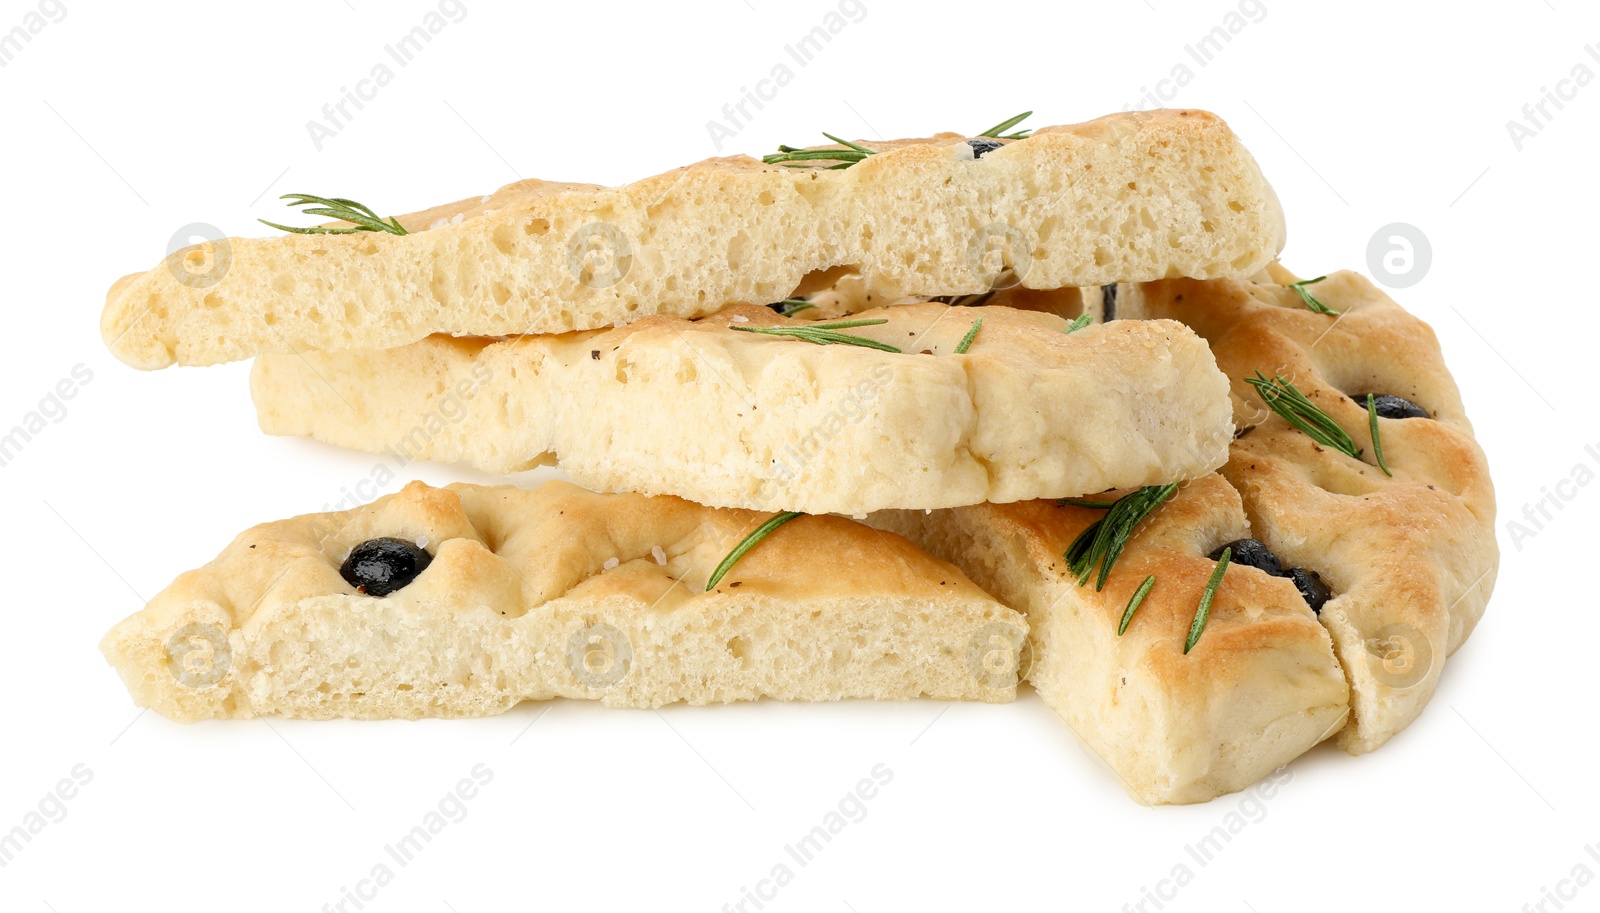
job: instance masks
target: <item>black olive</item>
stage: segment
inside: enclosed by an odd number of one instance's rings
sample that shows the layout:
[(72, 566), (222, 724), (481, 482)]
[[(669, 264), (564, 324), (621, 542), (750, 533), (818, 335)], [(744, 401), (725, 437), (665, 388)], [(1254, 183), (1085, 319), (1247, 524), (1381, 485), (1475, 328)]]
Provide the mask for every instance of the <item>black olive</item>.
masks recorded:
[(767, 304), (766, 307), (781, 315), (784, 314), (786, 305), (785, 302), (777, 302), (775, 303)]
[(1237, 540), (1215, 550), (1208, 556), (1213, 560), (1220, 559), (1223, 549), (1232, 548), (1231, 563), (1257, 568), (1272, 576), (1281, 577), (1286, 575), (1280, 561), (1265, 544), (1255, 538)]
[(1116, 319), (1116, 309), (1118, 293), (1118, 287), (1116, 283), (1112, 283), (1101, 286), (1102, 300), (1102, 322), (1109, 322)]
[(973, 149), (974, 159), (980, 158), (984, 155), (997, 149), (1001, 148), (1004, 144), (996, 140), (988, 139), (971, 139), (966, 141), (969, 146)]
[(383, 597), (406, 586), (428, 567), (433, 559), (432, 555), (412, 542), (400, 538), (385, 537), (365, 541), (355, 547), (340, 568), (340, 576), (359, 591), (372, 596)]
[[(1386, 419), (1431, 418), (1429, 412), (1411, 401), (1398, 396), (1387, 394), (1373, 394), (1375, 410), (1378, 416)], [(1368, 394), (1362, 393), (1352, 397), (1360, 407), (1366, 408)]]
[(1294, 567), (1289, 570), (1289, 574), (1303, 598), (1315, 613), (1319, 614), (1325, 604), (1331, 597), (1331, 592), (1318, 573), (1301, 567)]

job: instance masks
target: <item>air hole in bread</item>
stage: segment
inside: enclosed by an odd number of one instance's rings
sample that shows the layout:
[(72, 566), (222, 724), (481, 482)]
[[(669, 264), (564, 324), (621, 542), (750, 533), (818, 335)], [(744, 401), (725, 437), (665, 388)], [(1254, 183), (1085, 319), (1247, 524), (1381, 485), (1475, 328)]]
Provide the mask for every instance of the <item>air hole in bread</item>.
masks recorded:
[(548, 232), (550, 228), (550, 224), (548, 220), (542, 219), (533, 219), (523, 223), (523, 230), (526, 235), (542, 235)]

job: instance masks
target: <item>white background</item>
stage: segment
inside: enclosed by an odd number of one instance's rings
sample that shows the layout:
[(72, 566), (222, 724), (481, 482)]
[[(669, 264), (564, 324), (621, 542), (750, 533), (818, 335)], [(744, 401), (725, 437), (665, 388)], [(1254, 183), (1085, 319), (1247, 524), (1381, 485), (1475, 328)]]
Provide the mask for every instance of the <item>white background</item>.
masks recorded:
[[(619, 184), (716, 153), (705, 124), (786, 57), (783, 50), (837, 7), (823, 0), (674, 3), (474, 3), (318, 152), (305, 127), (433, 8), (428, 2), (73, 3), (0, 70), (5, 335), (0, 429), (11, 427), (80, 363), (93, 378), (0, 474), (5, 591), (0, 628), (0, 832), (12, 828), (80, 763), (93, 778), (0, 874), (0, 909), (65, 913), (114, 909), (321, 910), (386, 858), (382, 852), (481, 762), (494, 780), (370, 905), (371, 911), (721, 910), (787, 858), (784, 852), (880, 762), (894, 780), (767, 908), (870, 913), (916, 909), (1126, 909), (1183, 861), (1195, 874), (1166, 910), (1522, 909), (1581, 865), (1600, 875), (1595, 755), (1597, 486), (1561, 488), (1574, 497), (1535, 536), (1513, 538), (1507, 524), (1584, 463), (1599, 470), (1594, 303), (1600, 86), (1586, 86), (1518, 151), (1505, 126), (1581, 63), (1600, 73), (1584, 42), (1600, 42), (1600, 14), (1577, 1), (1270, 3), (1204, 68), (1184, 51), (1238, 6), (1222, 1), (871, 3), (724, 150), (756, 154), (829, 131), (867, 139), (981, 128), (1031, 106), (1035, 125), (1073, 122), (1125, 107), (1184, 62), (1194, 77), (1170, 102), (1220, 112), (1253, 150), (1289, 212), (1288, 266), (1304, 275), (1365, 266), (1368, 241), (1386, 223), (1414, 224), (1431, 240), (1432, 268), (1395, 298), (1435, 326), (1496, 472), (1504, 567), (1484, 622), (1449, 664), (1428, 713), (1378, 753), (1353, 759), (1326, 745), (1297, 761), (1265, 811), (1204, 868), (1183, 851), (1240, 805), (1237, 795), (1192, 808), (1138, 807), (1031, 692), (1012, 705), (755, 705), (628, 713), (563, 702), (472, 722), (174, 724), (136, 710), (95, 646), (105, 629), (253, 523), (322, 508), (369, 474), (376, 457), (257, 433), (243, 365), (136, 373), (105, 352), (96, 329), (105, 290), (120, 275), (156, 265), (179, 226), (204, 221), (233, 234), (267, 234), (253, 219), (294, 220), (273, 198), (287, 190), (350, 196), (392, 213), (486, 192), (521, 175)], [(475, 477), (449, 466), (415, 465), (403, 473), (435, 483)], [(36, 3), (3, 0), (0, 32), (20, 23)], [(1570, 909), (1600, 909), (1600, 884), (1586, 884)]]

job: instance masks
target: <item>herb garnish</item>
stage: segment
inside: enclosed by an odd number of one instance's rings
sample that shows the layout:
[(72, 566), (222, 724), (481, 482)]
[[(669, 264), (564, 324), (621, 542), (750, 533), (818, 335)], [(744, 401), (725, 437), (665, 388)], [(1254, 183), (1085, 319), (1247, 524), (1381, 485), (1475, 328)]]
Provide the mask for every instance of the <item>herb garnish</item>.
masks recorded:
[(1155, 575), (1149, 575), (1145, 579), (1132, 595), (1118, 626), (1117, 635), (1122, 636), (1130, 623), (1135, 613), (1153, 586), (1156, 580)]
[(1116, 502), (1094, 501), (1090, 501), (1078, 499), (1062, 498), (1057, 501), (1058, 506), (1065, 506), (1069, 505), (1094, 509), (1108, 509), (1114, 506)]
[(762, 161), (766, 164), (784, 164), (788, 167), (806, 167), (802, 165), (788, 164), (793, 162), (834, 161), (838, 163), (827, 167), (829, 171), (847, 168), (877, 152), (861, 145), (824, 132), (824, 136), (834, 143), (847, 147), (845, 150), (835, 150), (821, 149), (812, 150), (784, 145), (779, 146), (779, 152), (763, 156)]
[(1353, 440), (1334, 419), (1314, 404), (1290, 382), (1280, 375), (1270, 381), (1258, 371), (1255, 378), (1245, 378), (1246, 383), (1252, 384), (1267, 407), (1319, 443), (1340, 451), (1359, 460), (1362, 453)]
[(1197, 642), (1206, 626), (1214, 598), (1231, 560), (1232, 552), (1231, 547), (1225, 547), (1222, 552), (1216, 566), (1207, 583), (1189, 632), (1183, 652), (1186, 656)]
[(1392, 474), (1386, 466), (1381, 443), (1375, 399), (1375, 394), (1369, 393), (1367, 397), (1367, 408), (1369, 416), (1369, 423), (1370, 433), (1373, 444), (1377, 466), (1388, 476), (1392, 478)]
[(803, 298), (788, 298), (769, 306), (782, 316), (790, 316), (805, 309), (816, 308), (815, 304)]
[(1322, 282), (1328, 277), (1324, 275), (1311, 279), (1291, 283), (1289, 287), (1297, 293), (1307, 308), (1315, 313), (1333, 316), (1339, 316), (1341, 312), (1328, 306), (1308, 290), (1306, 286)]
[[(837, 163), (827, 166), (827, 170), (846, 169), (878, 152), (862, 145), (824, 132), (823, 135), (833, 143), (846, 147), (842, 150), (816, 149), (780, 145), (777, 153), (764, 155), (761, 160), (766, 164), (783, 164), (787, 167), (806, 167), (806, 162), (831, 161)], [(1033, 111), (1028, 111), (1006, 120), (976, 135), (1000, 139), (1024, 139), (1032, 133), (1030, 128), (1007, 134), (1003, 132), (1013, 127), (1031, 115)]]
[(983, 318), (978, 318), (957, 345), (954, 351), (955, 354), (966, 354), (972, 344), (983, 324)]
[(902, 353), (899, 348), (871, 339), (838, 332), (836, 330), (888, 323), (887, 319), (869, 319), (865, 320), (847, 320), (798, 326), (756, 327), (733, 325), (731, 330), (797, 338), (817, 345), (844, 344), (866, 347), (893, 353)]
[(1078, 331), (1091, 324), (1093, 320), (1092, 314), (1083, 314), (1076, 318), (1064, 329), (1064, 333), (1069, 334)]
[(1078, 576), (1078, 586), (1085, 585), (1097, 566), (1099, 570), (1095, 590), (1102, 590), (1113, 566), (1140, 521), (1177, 491), (1178, 484), (1143, 487), (1117, 500), (1108, 510), (1107, 514), (1083, 530), (1067, 549), (1064, 556), (1072, 573)]
[(988, 137), (1000, 139), (1020, 139), (1025, 138), (1031, 134), (1031, 129), (1025, 129), (1007, 135), (1002, 132), (1011, 128), (1032, 115), (1033, 111), (1026, 111), (1002, 122), (978, 134), (981, 137)]
[(306, 194), (284, 194), (279, 199), (290, 200), (291, 207), (312, 207), (304, 209), (305, 214), (322, 216), (353, 223), (347, 227), (293, 227), (259, 219), (264, 224), (283, 231), (299, 234), (347, 234), (362, 231), (386, 232), (397, 235), (407, 235), (408, 231), (393, 216), (386, 220), (378, 216), (371, 208), (348, 199), (322, 197)]
[(736, 546), (717, 566), (709, 579), (705, 588), (706, 593), (711, 591), (742, 557), (780, 526), (800, 515), (800, 512), (789, 511), (777, 514), (767, 520)]

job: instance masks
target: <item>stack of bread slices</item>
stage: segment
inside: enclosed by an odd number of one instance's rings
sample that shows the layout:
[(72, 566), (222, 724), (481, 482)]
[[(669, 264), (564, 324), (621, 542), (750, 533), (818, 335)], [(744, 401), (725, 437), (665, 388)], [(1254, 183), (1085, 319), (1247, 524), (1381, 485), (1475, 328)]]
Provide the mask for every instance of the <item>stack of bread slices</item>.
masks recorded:
[(1254, 160), (1220, 119), (1201, 111), (1150, 111), (1057, 127), (826, 146), (710, 160), (618, 188), (527, 180), (471, 200), (394, 218), (348, 200), (294, 196), (311, 213), (344, 219), (265, 240), (233, 238), (186, 249), (111, 289), (101, 329), (115, 355), (139, 369), (256, 358), (251, 386), (263, 431), (507, 473), (556, 463), (569, 479), (536, 487), (410, 484), (365, 506), (258, 525), (111, 630), (102, 646), (138, 703), (172, 718), (476, 716), (559, 696), (633, 707), (759, 699), (1013, 699), (1026, 681), (1143, 803), (1196, 802), (1242, 788), (1331, 736), (1353, 754), (1376, 748), (1422, 712), (1449, 654), (1470, 634), (1494, 583), (1493, 497), (1486, 466), (1431, 330), (1353, 272), (1301, 280), (1279, 266), (1284, 216)]

